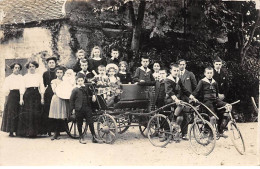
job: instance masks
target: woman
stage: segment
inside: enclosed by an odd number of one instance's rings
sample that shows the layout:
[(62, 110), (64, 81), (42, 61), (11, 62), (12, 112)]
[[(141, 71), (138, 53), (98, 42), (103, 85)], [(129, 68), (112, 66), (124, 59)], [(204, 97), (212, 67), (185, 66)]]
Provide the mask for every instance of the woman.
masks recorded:
[(4, 111), (1, 129), (1, 131), (8, 132), (10, 132), (9, 137), (14, 137), (13, 133), (16, 132), (18, 123), (19, 108), (20, 108), (19, 104), (20, 98), (23, 98), (23, 94), (22, 89), (23, 91), (23, 85), (19, 82), (22, 82), (23, 78), (22, 75), (19, 74), (22, 69), (22, 67), (19, 63), (15, 63), (10, 66), (10, 69), (11, 67), (13, 73), (5, 79), (4, 86), (3, 86), (5, 94), (7, 94), (4, 96), (8, 96), (7, 98), (6, 105)]
[(23, 77), (23, 81), (20, 83), (24, 83), (24, 87), (21, 93), (25, 92), (24, 93), (23, 99), (21, 99), (20, 104), (23, 105), (22, 111), (19, 116), (19, 120), (17, 132), (17, 135), (23, 136), (36, 137), (40, 132), (41, 127), (40, 125), (43, 118), (42, 117), (42, 105), (40, 104), (44, 104), (43, 94), (45, 89), (43, 85), (42, 79), (41, 75), (35, 72), (39, 65), (36, 61), (31, 61), (25, 65), (28, 70), (28, 73)]
[(53, 95), (53, 92), (51, 86), (51, 81), (57, 78), (55, 71), (55, 69), (57, 65), (57, 58), (55, 57), (50, 57), (46, 59), (46, 61), (48, 66), (48, 70), (43, 74), (43, 82), (46, 89), (44, 95), (44, 107), (43, 111), (44, 120), (42, 121), (43, 133), (48, 133), (49, 136), (51, 136), (51, 131), (52, 133), (55, 129), (55, 122), (51, 119), (48, 118), (49, 114), (51, 100)]

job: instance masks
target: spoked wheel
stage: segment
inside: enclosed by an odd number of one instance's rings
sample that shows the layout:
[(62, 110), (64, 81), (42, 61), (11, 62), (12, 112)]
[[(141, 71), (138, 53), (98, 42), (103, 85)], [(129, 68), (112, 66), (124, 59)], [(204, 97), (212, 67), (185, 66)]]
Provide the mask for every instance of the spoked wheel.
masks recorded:
[(108, 144), (111, 144), (115, 142), (117, 134), (117, 127), (116, 122), (112, 116), (107, 114), (102, 114), (104, 115), (99, 116), (97, 124), (97, 130), (99, 138), (99, 139)]
[(169, 120), (166, 116), (160, 114), (156, 114), (158, 115), (153, 116), (150, 120), (148, 124), (148, 136), (149, 140), (154, 146), (159, 147), (165, 147), (169, 142), (171, 138), (172, 128), (172, 127)]
[(118, 131), (119, 134), (121, 134), (127, 131), (127, 130), (130, 126), (132, 121), (132, 115), (123, 116), (121, 115), (117, 117), (116, 120)]
[[(69, 119), (65, 121), (65, 126), (66, 132), (70, 137), (74, 139), (78, 139), (79, 137), (78, 129), (76, 120), (73, 120)], [(83, 120), (82, 131), (83, 132), (87, 129), (86, 126), (86, 122), (84, 121)]]
[[(213, 127), (216, 133), (216, 140), (219, 140), (220, 139), (220, 135), (218, 131), (218, 126), (216, 123)], [(205, 120), (210, 121), (210, 119), (208, 115), (209, 114), (203, 113), (200, 114)]]
[(245, 144), (241, 133), (237, 126), (234, 122), (230, 121), (228, 124), (228, 128), (229, 134), (234, 145), (236, 149), (241, 155), (245, 154)]
[(203, 121), (199, 119), (199, 120), (194, 121), (194, 122), (190, 128), (189, 133), (189, 139), (192, 150), (199, 155), (207, 155), (211, 153), (214, 150), (216, 142), (216, 135), (215, 130), (209, 122), (205, 120), (204, 119), (205, 123), (203, 123)]
[(141, 117), (139, 120), (139, 130), (143, 137), (144, 136), (146, 139), (148, 136), (148, 132), (147, 128), (148, 128), (149, 117)]

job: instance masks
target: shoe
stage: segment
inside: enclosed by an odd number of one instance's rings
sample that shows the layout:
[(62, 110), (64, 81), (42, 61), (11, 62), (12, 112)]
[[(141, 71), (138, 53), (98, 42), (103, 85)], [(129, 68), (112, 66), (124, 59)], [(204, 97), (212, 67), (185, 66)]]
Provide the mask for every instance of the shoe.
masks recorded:
[(50, 131), (49, 133), (48, 131), (48, 136), (52, 136)]
[(220, 132), (219, 137), (227, 138), (228, 136), (223, 133), (221, 133)]
[(10, 132), (9, 137), (15, 137), (13, 134), (13, 132)]
[(87, 143), (83, 136), (79, 138), (79, 142), (82, 144), (86, 144)]
[(92, 137), (92, 143), (98, 143), (98, 139), (97, 141), (96, 137)]
[(182, 140), (188, 140), (188, 138), (187, 134), (185, 134), (182, 136)]
[(52, 138), (51, 139), (52, 141), (56, 139), (58, 140), (58, 132), (55, 132)]

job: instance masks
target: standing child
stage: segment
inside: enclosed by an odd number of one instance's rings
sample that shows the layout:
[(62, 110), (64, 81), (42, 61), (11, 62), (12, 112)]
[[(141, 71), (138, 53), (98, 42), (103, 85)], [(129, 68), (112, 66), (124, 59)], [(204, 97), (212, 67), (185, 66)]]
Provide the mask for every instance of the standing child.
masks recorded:
[(54, 119), (55, 129), (54, 136), (50, 139), (52, 140), (59, 139), (58, 136), (60, 135), (60, 131), (62, 131), (64, 124), (64, 120), (67, 118), (69, 110), (69, 101), (65, 99), (62, 99), (57, 96), (56, 89), (58, 85), (62, 82), (62, 78), (64, 74), (64, 68), (62, 67), (57, 67), (55, 71), (56, 73), (57, 78), (51, 81), (51, 84), (52, 90), (54, 94), (51, 101), (50, 107), (49, 118), (50, 118)]
[(127, 72), (128, 68), (128, 65), (126, 61), (121, 61), (119, 64), (119, 70), (118, 77), (119, 77), (122, 84), (131, 84), (132, 80), (131, 74), (128, 70)]
[(160, 65), (159, 61), (155, 61), (153, 65), (153, 72), (154, 70), (153, 76), (156, 81), (159, 81), (160, 79), (160, 75), (159, 71), (160, 69)]
[(105, 58), (103, 58), (102, 53), (102, 51), (100, 47), (96, 46), (92, 49), (91, 55), (89, 61), (89, 70), (95, 75), (97, 75), (98, 67), (98, 66), (103, 65), (105, 66), (107, 63)]
[(155, 102), (156, 100), (155, 104), (157, 108), (159, 108), (165, 105), (165, 99), (166, 95), (165, 90), (165, 80), (167, 76), (167, 71), (166, 69), (163, 69), (159, 70), (159, 80), (156, 84), (155, 97)]
[[(168, 104), (174, 102), (175, 102), (177, 106), (174, 112), (174, 115), (172, 120), (176, 120), (176, 123), (179, 130), (183, 120), (182, 112), (183, 106), (179, 103), (181, 103), (181, 98), (183, 98), (182, 96), (184, 95), (190, 98), (191, 99), (196, 101), (195, 97), (185, 88), (180, 79), (178, 76), (179, 74), (179, 66), (176, 64), (172, 64), (171, 67), (171, 74), (166, 78), (165, 83), (165, 91), (167, 95), (166, 102)], [(180, 135), (181, 130), (180, 132), (180, 130), (176, 132), (180, 133), (177, 135)]]
[(115, 48), (114, 47), (111, 51), (111, 58), (108, 58), (108, 59), (107, 63), (110, 64), (108, 63), (113, 63), (117, 65), (119, 65), (119, 60), (120, 62), (119, 55), (119, 50)]
[(80, 65), (82, 70), (77, 73), (77, 75), (82, 74), (84, 77), (84, 83), (89, 83), (92, 78), (94, 77), (93, 73), (88, 71), (88, 63), (86, 59), (84, 59), (80, 61)]
[(92, 116), (91, 99), (92, 97), (92, 102), (95, 102), (96, 100), (95, 94), (94, 96), (91, 91), (91, 90), (84, 85), (84, 76), (80, 75), (78, 75), (76, 79), (77, 83), (77, 87), (73, 89), (70, 99), (70, 106), (71, 112), (74, 112), (75, 110), (77, 124), (78, 130), (80, 136), (79, 141), (82, 144), (86, 144), (86, 142), (84, 138), (84, 133), (82, 133), (82, 129), (83, 121), (84, 117), (86, 120), (86, 127), (89, 126), (92, 136), (92, 141), (93, 143), (97, 143), (96, 135), (94, 129), (93, 121)]
[(77, 51), (76, 55), (77, 59), (77, 63), (74, 65), (73, 70), (73, 71), (77, 73), (82, 70), (80, 62), (81, 61), (85, 59), (86, 59), (85, 52), (85, 51), (81, 49)]
[(108, 107), (110, 107), (116, 102), (119, 100), (118, 96), (121, 92), (120, 87), (120, 78), (115, 75), (118, 73), (118, 66), (112, 63), (106, 66), (106, 70), (108, 75), (108, 88), (107, 99), (107, 103)]
[[(204, 74), (205, 76), (206, 77), (199, 81), (197, 88), (195, 89), (193, 93), (195, 96), (202, 95), (203, 99), (203, 103), (212, 111), (215, 112), (216, 108), (218, 108), (224, 106), (226, 107), (226, 110), (233, 107), (225, 102), (223, 102), (219, 97), (219, 93), (218, 84), (213, 78), (214, 71), (212, 67), (208, 67), (207, 69), (206, 67)], [(227, 124), (227, 118), (224, 118), (224, 111), (219, 111), (218, 114), (221, 120), (222, 119), (219, 123), (218, 127), (219, 131), (221, 137), (228, 137), (223, 134), (223, 131)], [(214, 126), (216, 123), (216, 119), (211, 113), (207, 114), (210, 116), (210, 123)]]
[(150, 69), (148, 68), (149, 62), (149, 58), (145, 56), (142, 56), (141, 60), (141, 64), (142, 66), (137, 68), (135, 72), (135, 74), (133, 78), (134, 82), (150, 82), (155, 81), (155, 80)]

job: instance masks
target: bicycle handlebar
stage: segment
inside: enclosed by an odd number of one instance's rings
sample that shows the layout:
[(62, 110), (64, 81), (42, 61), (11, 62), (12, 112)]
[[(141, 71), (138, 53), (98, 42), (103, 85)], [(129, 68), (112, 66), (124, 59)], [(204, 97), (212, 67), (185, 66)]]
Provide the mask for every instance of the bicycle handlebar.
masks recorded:
[[(233, 105), (236, 104), (240, 102), (240, 100), (238, 100), (232, 103), (229, 104)], [(223, 107), (217, 108), (217, 110), (220, 110), (226, 107), (224, 105)]]

